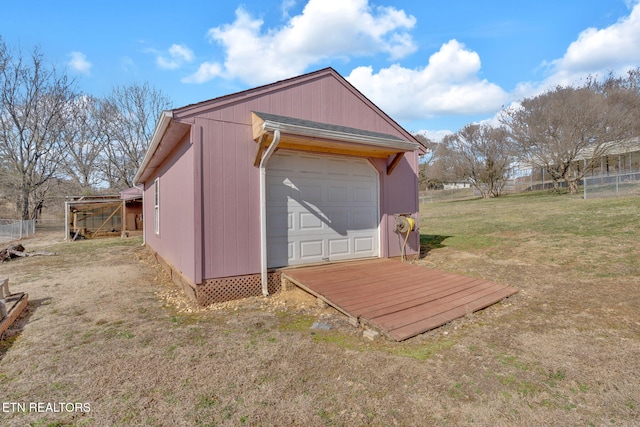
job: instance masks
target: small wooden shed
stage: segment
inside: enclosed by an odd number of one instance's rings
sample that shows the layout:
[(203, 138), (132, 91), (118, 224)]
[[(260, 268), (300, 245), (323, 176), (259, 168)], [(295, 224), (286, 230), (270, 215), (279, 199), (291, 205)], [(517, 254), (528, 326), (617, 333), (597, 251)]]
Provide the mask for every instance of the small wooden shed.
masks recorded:
[(419, 234), (416, 229), (400, 236), (397, 232), (395, 214), (410, 216), (418, 220), (418, 158), (426, 150), (412, 135), (382, 111), (333, 69), (326, 69), (165, 112), (160, 117), (151, 144), (133, 182), (144, 186), (145, 241), (177, 282), (181, 283), (188, 294), (203, 305), (215, 302), (274, 292), (280, 287), (279, 269), (283, 267), (368, 258), (399, 256), (404, 248), (409, 255), (419, 253)]
[(141, 235), (143, 230), (143, 223), (142, 219), (143, 207), (142, 199), (143, 195), (142, 190), (134, 187), (123, 191), (116, 195), (102, 195), (67, 197), (65, 204), (65, 239), (73, 240), (115, 236), (128, 237), (134, 235)]
[(141, 188), (131, 187), (131, 188), (124, 190), (119, 193), (122, 201), (122, 218), (124, 219), (123, 230), (123, 235), (126, 237), (143, 235), (143, 192)]

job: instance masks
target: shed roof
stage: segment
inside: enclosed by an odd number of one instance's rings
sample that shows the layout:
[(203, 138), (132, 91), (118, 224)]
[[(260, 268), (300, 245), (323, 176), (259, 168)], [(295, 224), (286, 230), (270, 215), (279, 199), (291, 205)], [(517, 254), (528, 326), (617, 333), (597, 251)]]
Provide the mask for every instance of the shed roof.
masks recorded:
[(121, 199), (126, 200), (130, 200), (141, 199), (143, 196), (143, 190), (137, 187), (132, 187), (127, 189), (126, 189), (119, 192), (120, 196)]
[(600, 153), (599, 155), (608, 156), (623, 155), (628, 153), (640, 151), (640, 136), (619, 141), (610, 141), (600, 145), (596, 145), (583, 148), (577, 155), (576, 160), (590, 159), (594, 157), (594, 151), (596, 147), (599, 149)]
[[(373, 139), (389, 144), (405, 143), (408, 142), (396, 136), (367, 130), (348, 127), (283, 116), (261, 112), (253, 112), (259, 117), (264, 120), (266, 127), (270, 130), (278, 129), (282, 131), (289, 131), (303, 133), (317, 133), (322, 132), (323, 135), (328, 132), (332, 135), (344, 138), (360, 139), (367, 142)], [(417, 144), (410, 143), (411, 148), (416, 148)]]

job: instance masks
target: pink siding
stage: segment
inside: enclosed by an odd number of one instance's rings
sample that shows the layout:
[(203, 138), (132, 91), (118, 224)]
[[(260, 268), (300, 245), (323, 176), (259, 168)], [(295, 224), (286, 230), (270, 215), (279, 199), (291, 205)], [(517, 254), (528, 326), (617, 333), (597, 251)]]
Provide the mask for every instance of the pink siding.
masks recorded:
[[(374, 163), (381, 172), (381, 214), (382, 242), (385, 243), (381, 256), (392, 257), (401, 255), (398, 239), (398, 234), (394, 232), (395, 219), (393, 214), (402, 213), (411, 213), (415, 219), (419, 219), (418, 207), (418, 182), (417, 178), (418, 166), (418, 153), (406, 153), (400, 163), (394, 170), (391, 175), (386, 175), (386, 160), (375, 159)], [(407, 254), (416, 254), (419, 250), (419, 233), (411, 233), (406, 249)]]
[[(260, 269), (259, 188), (259, 169), (253, 166), (256, 144), (252, 139), (251, 111), (259, 111), (386, 133), (403, 137), (402, 133), (362, 100), (332, 76), (325, 76), (302, 85), (295, 85), (254, 97), (244, 101), (201, 112), (195, 117), (195, 123), (203, 129), (203, 238), (204, 279), (259, 273)], [(377, 159), (373, 160), (380, 171), (382, 241), (381, 246), (381, 256), (396, 256), (400, 254), (396, 235), (393, 231), (393, 213), (404, 212), (417, 213), (417, 153), (407, 153), (391, 176), (386, 176), (386, 160)], [(419, 238), (411, 238), (409, 252), (415, 252)]]
[(144, 210), (146, 242), (162, 257), (190, 280), (194, 280), (195, 276), (194, 251), (195, 240), (194, 231), (194, 198), (193, 151), (188, 134), (161, 166), (158, 174), (160, 186), (160, 234), (156, 235), (154, 231), (154, 184), (155, 176), (145, 183), (145, 199)]
[(259, 185), (259, 170), (252, 165), (256, 144), (252, 139), (250, 126), (223, 122), (196, 119), (196, 123), (202, 125), (204, 131), (203, 154), (203, 182), (204, 278), (224, 277), (257, 273), (260, 268)]
[[(211, 120), (220, 120), (241, 125), (251, 125), (251, 111), (257, 111), (315, 121), (369, 130), (404, 137), (400, 131), (388, 121), (383, 118), (374, 108), (364, 103), (362, 99), (349, 90), (344, 84), (331, 75), (324, 75), (303, 85), (296, 85), (276, 90), (252, 97), (248, 97), (242, 102), (234, 103), (230, 102), (219, 107), (212, 106), (212, 110), (199, 109), (198, 117)], [(176, 116), (189, 117), (193, 112), (186, 109), (182, 112), (178, 111)]]
[[(256, 144), (252, 139), (251, 110), (385, 133), (407, 138), (406, 132), (336, 75), (325, 71), (206, 102), (174, 110), (174, 120), (192, 124), (192, 132), (188, 134), (159, 169), (161, 196), (161, 235), (155, 236), (153, 224), (153, 176), (145, 184), (145, 231), (148, 244), (195, 284), (207, 279), (259, 273), (260, 269), (259, 169), (253, 166)], [(408, 153), (390, 176), (386, 175), (386, 159), (371, 159), (380, 173), (381, 257), (399, 255), (398, 237), (393, 231), (393, 213), (406, 212), (418, 215), (417, 186), (418, 153)], [(419, 239), (416, 233), (410, 241), (409, 253), (417, 252)]]

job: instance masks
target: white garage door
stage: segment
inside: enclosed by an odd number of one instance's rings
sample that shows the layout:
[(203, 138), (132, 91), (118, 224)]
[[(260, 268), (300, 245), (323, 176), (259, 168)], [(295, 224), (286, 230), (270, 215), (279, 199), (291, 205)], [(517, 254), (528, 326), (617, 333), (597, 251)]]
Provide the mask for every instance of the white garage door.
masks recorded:
[(269, 162), (267, 173), (267, 217), (268, 267), (276, 267), (377, 256), (379, 252), (378, 235), (378, 174), (366, 159), (311, 154), (287, 151), (282, 151), (273, 155)]

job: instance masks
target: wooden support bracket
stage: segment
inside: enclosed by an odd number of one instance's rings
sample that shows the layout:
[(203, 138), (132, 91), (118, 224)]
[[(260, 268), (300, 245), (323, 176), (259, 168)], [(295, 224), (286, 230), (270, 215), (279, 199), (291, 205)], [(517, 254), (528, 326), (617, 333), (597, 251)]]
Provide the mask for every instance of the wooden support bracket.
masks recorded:
[(255, 167), (259, 167), (261, 162), (263, 153), (267, 147), (267, 139), (266, 134), (262, 134), (257, 142), (256, 152), (255, 154), (254, 161), (254, 165)]
[(400, 152), (395, 155), (395, 156), (391, 162), (387, 167), (387, 175), (390, 175), (398, 164), (404, 155), (404, 152)]

